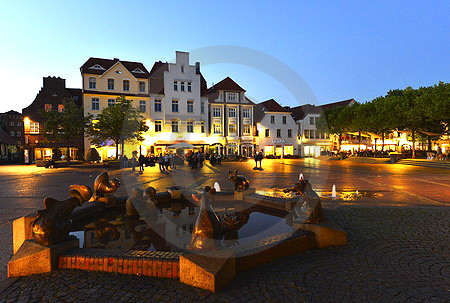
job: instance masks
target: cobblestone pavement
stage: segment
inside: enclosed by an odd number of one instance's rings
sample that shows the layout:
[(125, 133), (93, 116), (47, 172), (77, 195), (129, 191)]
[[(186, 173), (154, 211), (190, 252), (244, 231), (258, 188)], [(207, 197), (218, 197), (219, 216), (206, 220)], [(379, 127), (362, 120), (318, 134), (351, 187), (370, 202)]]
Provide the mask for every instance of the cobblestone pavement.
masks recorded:
[[(357, 188), (361, 190), (386, 190), (387, 194), (375, 201), (359, 201), (355, 203), (324, 203), (326, 214), (348, 232), (348, 246), (309, 251), (274, 261), (242, 273), (219, 293), (214, 294), (184, 285), (175, 280), (79, 271), (75, 270), (62, 270), (48, 274), (21, 278), (0, 293), (0, 302), (82, 301), (87, 302), (142, 302), (174, 302), (210, 301), (231, 302), (249, 301), (272, 302), (337, 302), (450, 302), (450, 248), (449, 243), (450, 211), (447, 200), (440, 198), (449, 196), (447, 171), (425, 168), (390, 171), (393, 166), (351, 164), (320, 165), (303, 161), (285, 162), (272, 171), (267, 160), (262, 163), (268, 166), (264, 172), (251, 172), (250, 162), (238, 166), (256, 186), (284, 186), (302, 170), (318, 189), (325, 189), (335, 183), (338, 188)], [(67, 196), (67, 185), (72, 183), (89, 184), (98, 171), (79, 171), (59, 170), (55, 176), (45, 171), (35, 178), (19, 178), (20, 183), (16, 183), (14, 175), (2, 175), (0, 171), (0, 255), (2, 264), (6, 264), (11, 248), (11, 219), (28, 213), (38, 207), (42, 207), (42, 198), (50, 193), (58, 199)], [(118, 174), (124, 185), (122, 194), (135, 185), (167, 186), (174, 183), (195, 186), (218, 181), (226, 188), (226, 169), (236, 167), (226, 163), (223, 168), (205, 168), (199, 173), (180, 171), (171, 176), (161, 177), (154, 169), (138, 176), (123, 172)], [(417, 178), (424, 178), (425, 182), (418, 182)], [(0, 274), (4, 276), (4, 266)]]

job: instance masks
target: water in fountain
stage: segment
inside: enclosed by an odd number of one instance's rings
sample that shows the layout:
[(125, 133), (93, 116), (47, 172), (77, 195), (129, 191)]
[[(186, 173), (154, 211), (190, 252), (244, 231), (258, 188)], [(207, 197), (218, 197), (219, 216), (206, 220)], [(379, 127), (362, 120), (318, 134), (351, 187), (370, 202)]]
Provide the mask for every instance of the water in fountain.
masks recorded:
[(356, 191), (356, 196), (360, 195), (359, 194), (359, 191), (357, 189)]
[(333, 184), (332, 189), (332, 198), (336, 198), (336, 188), (335, 184)]
[(302, 180), (304, 178), (302, 173), (300, 173), (299, 176), (299, 180)]
[(214, 189), (217, 191), (215, 192), (220, 192), (221, 191), (220, 184), (217, 182), (214, 183)]

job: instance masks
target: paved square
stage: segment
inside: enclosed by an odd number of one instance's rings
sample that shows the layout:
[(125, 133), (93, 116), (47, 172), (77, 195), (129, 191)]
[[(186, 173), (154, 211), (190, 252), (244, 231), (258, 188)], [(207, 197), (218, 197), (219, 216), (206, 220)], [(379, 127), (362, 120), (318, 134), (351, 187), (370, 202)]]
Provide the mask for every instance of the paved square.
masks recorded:
[[(326, 214), (348, 232), (349, 242), (348, 246), (309, 251), (275, 261), (242, 273), (223, 290), (216, 294), (189, 287), (173, 280), (68, 270), (62, 270), (48, 274), (21, 278), (7, 288), (0, 289), (0, 302), (33, 301), (84, 302), (197, 301), (206, 300), (229, 301), (264, 301), (349, 302), (448, 302), (450, 298), (450, 257), (449, 240), (450, 213), (448, 207), (450, 200), (449, 170), (396, 164), (374, 164), (346, 161), (322, 161), (311, 159), (294, 160), (263, 160), (263, 171), (253, 171), (254, 162), (226, 163), (219, 167), (206, 166), (194, 171), (186, 167), (166, 175), (161, 174), (157, 168), (147, 168), (143, 174), (131, 173), (129, 169), (109, 171), (123, 183), (117, 195), (124, 195), (136, 186), (145, 187), (150, 185), (160, 190), (174, 184), (194, 189), (218, 181), (224, 190), (233, 187), (228, 179), (227, 169), (237, 169), (249, 179), (253, 188), (284, 188), (294, 183), (300, 173), (304, 174), (318, 192), (327, 195), (334, 183), (338, 191), (359, 191), (379, 194), (351, 201), (327, 200), (323, 203)], [(22, 166), (0, 166), (0, 276), (5, 279), (7, 262), (12, 251), (11, 220), (43, 207), (43, 197), (66, 198), (69, 184), (92, 184), (94, 178), (102, 169), (67, 168), (52, 170)]]

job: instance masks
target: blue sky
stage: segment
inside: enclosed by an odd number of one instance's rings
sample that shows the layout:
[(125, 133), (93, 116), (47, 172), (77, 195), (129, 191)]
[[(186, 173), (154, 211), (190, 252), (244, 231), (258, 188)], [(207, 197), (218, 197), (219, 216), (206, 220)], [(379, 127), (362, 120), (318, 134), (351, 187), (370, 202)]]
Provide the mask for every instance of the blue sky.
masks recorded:
[[(212, 64), (202, 64), (202, 71), (209, 85), (229, 75), (247, 90), (247, 94), (258, 101), (274, 98), (284, 105), (295, 105), (307, 103), (324, 103), (353, 98), (361, 102), (383, 95), (390, 89), (431, 85), (440, 81), (449, 82), (450, 74), (450, 1), (419, 1), (223, 1), (219, 2), (177, 1), (19, 1), (0, 2), (1, 45), (0, 49), (1, 89), (3, 96), (0, 106), (0, 112), (12, 109), (20, 111), (31, 103), (42, 85), (42, 77), (51, 75), (66, 78), (68, 87), (81, 87), (79, 68), (89, 57), (117, 58), (143, 62), (149, 70), (156, 60), (172, 61), (176, 50), (190, 51), (210, 58), (191, 58), (191, 63), (206, 60)], [(262, 58), (272, 58), (266, 62), (259, 60), (256, 65), (248, 66), (247, 61), (255, 52)], [(210, 52), (207, 47), (213, 50), (230, 50), (237, 62), (223, 59), (224, 52)], [(286, 80), (291, 73), (296, 73), (295, 82)], [(278, 68), (281, 61), (283, 68)]]

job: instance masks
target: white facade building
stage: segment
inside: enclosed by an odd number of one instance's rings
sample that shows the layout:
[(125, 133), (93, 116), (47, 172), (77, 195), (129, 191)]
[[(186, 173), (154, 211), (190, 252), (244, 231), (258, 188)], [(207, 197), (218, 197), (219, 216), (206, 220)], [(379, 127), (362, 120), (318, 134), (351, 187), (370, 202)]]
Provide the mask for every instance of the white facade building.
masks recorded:
[(264, 102), (257, 104), (254, 109), (254, 120), (257, 129), (256, 142), (257, 150), (262, 151), (265, 157), (270, 156), (284, 157), (290, 155), (298, 155), (298, 145), (297, 141), (298, 131), (298, 127), (291, 115), (291, 111), (283, 107), (273, 99), (271, 99)]

